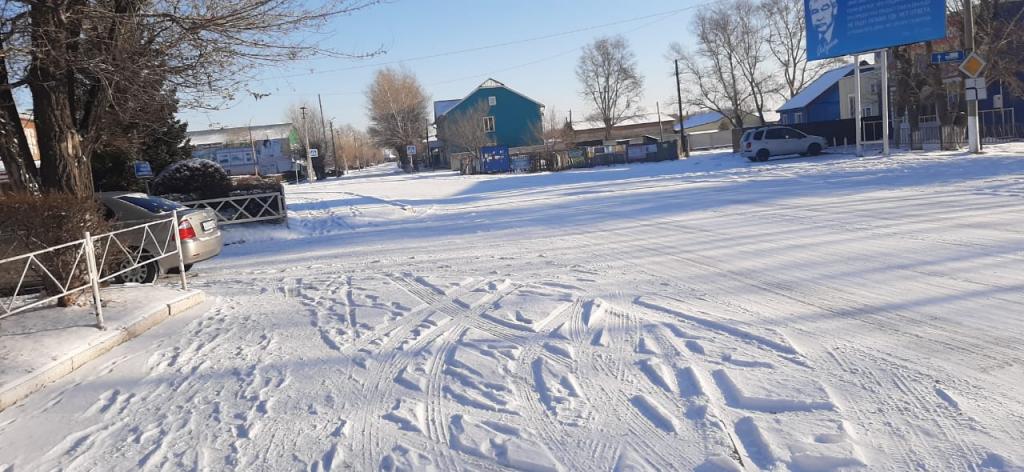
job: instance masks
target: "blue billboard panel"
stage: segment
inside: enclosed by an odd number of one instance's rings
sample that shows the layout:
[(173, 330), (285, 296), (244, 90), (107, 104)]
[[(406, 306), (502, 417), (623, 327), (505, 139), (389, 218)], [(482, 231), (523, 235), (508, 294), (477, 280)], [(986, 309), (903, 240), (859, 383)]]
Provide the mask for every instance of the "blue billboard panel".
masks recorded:
[(810, 61), (872, 51), (889, 47), (942, 38), (946, 38), (946, 0), (804, 0), (807, 29), (807, 54)]

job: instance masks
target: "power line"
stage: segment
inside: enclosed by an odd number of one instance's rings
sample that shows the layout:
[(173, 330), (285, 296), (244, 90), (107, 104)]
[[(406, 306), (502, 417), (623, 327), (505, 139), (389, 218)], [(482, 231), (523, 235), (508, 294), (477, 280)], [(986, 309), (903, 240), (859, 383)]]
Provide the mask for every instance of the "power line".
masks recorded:
[(316, 75), (379, 67), (404, 63), (427, 60), (515, 45), (555, 38), (608, 27), (654, 18), (670, 17), (682, 12), (715, 2), (710, 1), (672, 10), (630, 18), (602, 24), (584, 27), (538, 36), (475, 47), (388, 61), (357, 65), (340, 68), (316, 70), (311, 70), (307, 72), (254, 79), (257, 83), (272, 80), (307, 77), (311, 75)]

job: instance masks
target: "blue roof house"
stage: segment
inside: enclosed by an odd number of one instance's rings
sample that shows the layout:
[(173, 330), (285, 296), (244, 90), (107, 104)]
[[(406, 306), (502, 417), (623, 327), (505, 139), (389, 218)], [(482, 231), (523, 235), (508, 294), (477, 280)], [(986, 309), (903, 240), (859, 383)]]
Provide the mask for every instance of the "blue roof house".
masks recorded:
[(445, 141), (447, 119), (482, 107), (486, 108), (486, 115), (482, 117), (481, 126), (493, 145), (515, 147), (543, 144), (543, 138), (536, 132), (540, 127), (544, 105), (520, 93), (493, 79), (488, 79), (462, 99), (438, 101), (434, 103), (435, 122), (439, 139)]
[(842, 116), (840, 85), (841, 80), (854, 72), (854, 64), (848, 64), (827, 72), (810, 84), (784, 104), (777, 110), (780, 114), (780, 120), (782, 124), (795, 124), (813, 122), (839, 120)]

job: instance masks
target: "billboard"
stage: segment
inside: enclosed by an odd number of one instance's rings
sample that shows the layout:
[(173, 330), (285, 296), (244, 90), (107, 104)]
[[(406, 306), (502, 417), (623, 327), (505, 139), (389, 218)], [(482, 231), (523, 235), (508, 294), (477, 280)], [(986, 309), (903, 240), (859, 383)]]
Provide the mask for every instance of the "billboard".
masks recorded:
[(506, 146), (490, 146), (480, 148), (481, 160), (482, 161), (481, 170), (485, 173), (490, 173), (509, 172), (511, 169), (511, 162), (509, 154), (509, 148)]
[(890, 47), (946, 37), (946, 1), (941, 0), (804, 0), (807, 35), (807, 54), (810, 61), (872, 51)]

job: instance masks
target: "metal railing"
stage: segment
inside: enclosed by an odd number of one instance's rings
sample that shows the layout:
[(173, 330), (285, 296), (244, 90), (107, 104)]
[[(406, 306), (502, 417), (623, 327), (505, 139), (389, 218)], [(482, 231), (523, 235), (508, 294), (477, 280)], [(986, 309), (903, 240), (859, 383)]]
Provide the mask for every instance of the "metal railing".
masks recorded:
[[(0, 260), (0, 274), (13, 274), (17, 277), (7, 280), (14, 284), (12, 291), (7, 292), (8, 288), (0, 287), (0, 320), (52, 302), (62, 297), (91, 289), (98, 328), (104, 329), (104, 324), (100, 285), (132, 270), (165, 258), (182, 254), (177, 212), (173, 211), (170, 218), (153, 221), (95, 236), (85, 231), (83, 239)], [(183, 259), (178, 256), (178, 266), (182, 288), (187, 289)], [(39, 280), (31, 280), (29, 276), (36, 276)]]
[(273, 220), (285, 220), (287, 216), (283, 193), (274, 193), (260, 194), (182, 202), (182, 204), (191, 208), (208, 209), (213, 210), (220, 225), (224, 225)]

